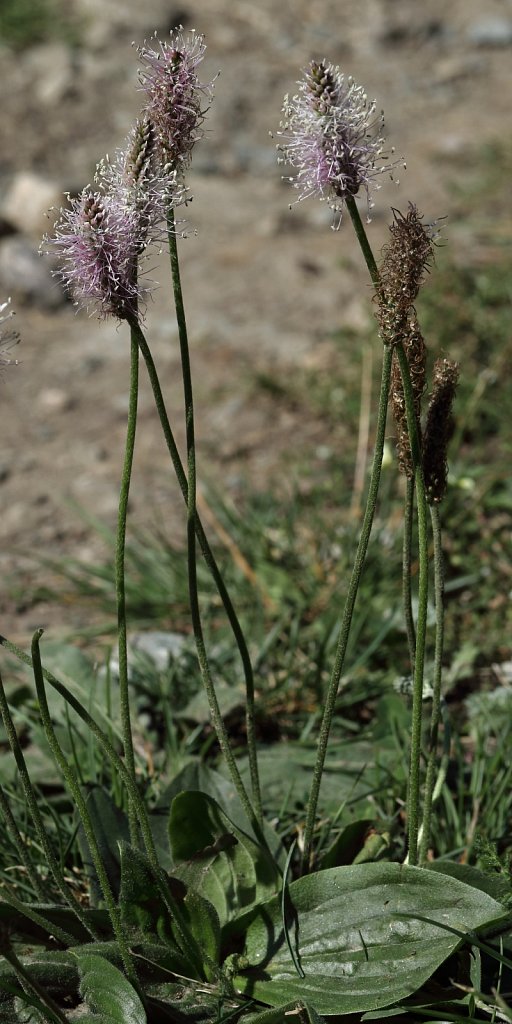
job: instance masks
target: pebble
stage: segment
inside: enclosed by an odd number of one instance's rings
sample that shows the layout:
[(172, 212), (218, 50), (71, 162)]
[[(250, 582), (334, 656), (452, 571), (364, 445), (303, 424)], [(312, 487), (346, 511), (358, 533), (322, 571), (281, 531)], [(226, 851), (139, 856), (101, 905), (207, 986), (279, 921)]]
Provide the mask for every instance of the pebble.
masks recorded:
[(0, 207), (0, 217), (13, 229), (34, 238), (40, 239), (41, 235), (48, 229), (51, 222), (48, 218), (48, 212), (51, 207), (60, 207), (62, 200), (61, 190), (56, 183), (30, 172), (23, 171), (17, 174), (13, 179), (9, 188), (4, 197)]
[[(133, 654), (142, 654), (153, 662), (157, 671), (162, 672), (166, 671), (174, 659), (179, 657), (187, 643), (187, 637), (181, 634), (161, 631), (147, 631), (142, 633), (135, 633), (130, 637), (128, 653), (129, 667), (129, 677), (133, 680)], [(119, 664), (117, 654), (112, 654), (109, 663), (109, 669), (113, 676), (117, 676), (119, 671)]]
[(504, 47), (512, 45), (512, 19), (496, 17), (490, 17), (482, 18), (474, 22), (469, 26), (467, 34), (469, 40), (474, 46)]
[(70, 47), (64, 43), (56, 42), (32, 47), (25, 52), (24, 64), (33, 89), (37, 97), (38, 103), (48, 107), (58, 104), (72, 90), (75, 75), (73, 63), (73, 56)]
[(159, 671), (165, 671), (173, 660), (180, 656), (186, 643), (187, 639), (184, 635), (176, 633), (160, 631), (149, 631), (135, 634), (130, 638), (130, 645), (133, 650), (144, 654), (152, 660)]
[(38, 403), (43, 410), (50, 413), (57, 413), (67, 411), (73, 407), (74, 401), (71, 395), (62, 389), (54, 387), (42, 389), (38, 396)]
[(20, 236), (11, 236), (0, 240), (0, 282), (2, 293), (12, 294), (18, 303), (35, 305), (47, 310), (53, 310), (63, 305), (67, 300), (60, 285), (52, 275), (49, 261), (42, 258), (36, 248), (26, 239)]

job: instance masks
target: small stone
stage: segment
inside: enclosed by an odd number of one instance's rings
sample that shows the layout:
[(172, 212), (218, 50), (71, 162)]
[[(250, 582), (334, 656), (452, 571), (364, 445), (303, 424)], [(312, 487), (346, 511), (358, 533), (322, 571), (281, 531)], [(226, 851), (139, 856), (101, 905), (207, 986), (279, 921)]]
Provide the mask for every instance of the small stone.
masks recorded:
[(14, 178), (4, 198), (0, 208), (0, 217), (15, 230), (38, 239), (49, 228), (48, 212), (51, 207), (60, 207), (62, 200), (61, 189), (53, 182), (30, 172), (20, 172)]
[(57, 413), (67, 411), (72, 408), (74, 403), (72, 397), (62, 389), (54, 387), (55, 388), (46, 388), (41, 391), (38, 396), (38, 402), (41, 408), (50, 413)]
[(2, 293), (10, 295), (20, 304), (32, 304), (48, 310), (56, 309), (67, 301), (61, 286), (52, 275), (49, 260), (44, 260), (30, 242), (20, 236), (11, 236), (0, 241), (0, 282)]
[(482, 18), (472, 23), (469, 27), (467, 34), (469, 41), (475, 46), (504, 47), (512, 45), (512, 20), (495, 16), (491, 17)]
[(37, 96), (38, 102), (48, 107), (58, 104), (72, 89), (74, 78), (73, 55), (70, 47), (66, 43), (55, 42), (32, 47), (27, 52), (24, 59), (27, 76), (31, 78), (31, 84)]
[(130, 641), (130, 645), (133, 651), (142, 653), (152, 660), (159, 671), (165, 671), (173, 660), (180, 656), (187, 641), (184, 635), (170, 632), (156, 631), (149, 631), (133, 635)]

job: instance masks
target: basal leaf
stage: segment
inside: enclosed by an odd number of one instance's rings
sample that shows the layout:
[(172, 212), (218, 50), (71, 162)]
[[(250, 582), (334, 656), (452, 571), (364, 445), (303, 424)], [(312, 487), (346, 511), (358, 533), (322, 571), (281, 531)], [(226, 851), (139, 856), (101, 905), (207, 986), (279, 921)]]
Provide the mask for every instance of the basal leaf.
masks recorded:
[(123, 842), (120, 847), (121, 882), (119, 904), (123, 923), (131, 927), (137, 935), (147, 940), (156, 939), (171, 945), (175, 945), (169, 912), (163, 902), (160, 888), (147, 858), (137, 849)]
[(277, 891), (279, 884), (279, 874), (271, 856), (248, 835), (232, 822), (213, 798), (198, 792), (186, 792), (178, 795), (172, 803), (169, 825), (171, 848), (175, 865), (174, 872), (186, 885), (208, 900), (215, 908), (222, 925), (242, 911)]
[(80, 975), (80, 993), (92, 1011), (92, 1016), (84, 1018), (93, 1024), (148, 1024), (144, 1008), (137, 993), (122, 973), (108, 961), (99, 955), (84, 953), (76, 953)]
[[(256, 838), (236, 790), (231, 781), (198, 759), (188, 762), (162, 794), (155, 808), (155, 813), (160, 814), (167, 809), (166, 827), (173, 799), (179, 794), (186, 791), (195, 791), (203, 793), (213, 798), (233, 823), (254, 839)], [(282, 869), (286, 859), (286, 852), (277, 834), (268, 824), (264, 823), (265, 838), (275, 860)]]
[(274, 897), (245, 915), (230, 928), (241, 936), (245, 933), (245, 947), (234, 982), (238, 991), (273, 1006), (280, 1006), (291, 1000), (305, 1001), (321, 1014), (347, 1014), (385, 1007), (414, 993), (461, 944), (460, 937), (410, 915), (419, 914), (467, 932), (488, 925), (504, 917), (503, 907), (488, 895), (453, 878), (418, 868), (388, 863), (372, 863), (324, 870), (291, 883), (288, 890), (290, 911), (287, 927), (303, 977), (299, 977), (290, 955), (284, 932), (280, 899)]

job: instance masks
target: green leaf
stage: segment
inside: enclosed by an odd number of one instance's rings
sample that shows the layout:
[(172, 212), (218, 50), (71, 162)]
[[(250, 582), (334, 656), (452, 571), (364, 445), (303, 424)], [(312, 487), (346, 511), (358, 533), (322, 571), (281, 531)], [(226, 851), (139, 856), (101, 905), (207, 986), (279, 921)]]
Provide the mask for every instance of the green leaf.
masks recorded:
[[(158, 939), (167, 944), (175, 946), (172, 925), (169, 913), (163, 901), (160, 887), (148, 860), (141, 852), (126, 842), (121, 842), (120, 850), (121, 883), (119, 901), (122, 923), (132, 928), (135, 935), (143, 939)], [(183, 887), (182, 898), (186, 895)]]
[[(103, 864), (113, 891), (118, 896), (120, 884), (119, 842), (129, 838), (129, 830), (126, 816), (122, 810), (117, 807), (109, 793), (99, 786), (95, 786), (87, 795), (86, 803), (93, 824), (95, 836), (99, 846)], [(84, 868), (89, 880), (92, 906), (96, 906), (103, 901), (103, 895), (82, 826), (80, 825), (78, 831), (78, 840)]]
[(186, 883), (187, 887), (205, 897), (215, 908), (222, 925), (249, 907), (277, 891), (279, 884), (279, 873), (270, 855), (248, 835), (234, 824), (211, 797), (199, 792), (187, 792), (177, 795), (172, 804), (169, 825), (171, 848), (175, 865), (174, 873)]
[[(212, 903), (207, 900), (194, 890), (190, 889), (184, 901), (184, 907), (187, 917), (187, 922), (193, 935), (204, 954), (213, 964), (218, 965), (220, 961), (220, 951), (221, 929), (218, 915)], [(208, 974), (208, 963), (204, 963), (205, 969)]]
[[(256, 838), (236, 790), (231, 781), (199, 760), (195, 760), (188, 763), (171, 782), (162, 795), (155, 808), (157, 813), (167, 810), (166, 831), (168, 824), (168, 817), (173, 799), (179, 794), (185, 791), (195, 791), (203, 793), (213, 798), (233, 823), (254, 839)], [(277, 834), (268, 824), (264, 822), (264, 833), (270, 850), (279, 866), (283, 867), (286, 857), (286, 852)]]
[(251, 1013), (243, 1016), (244, 1024), (291, 1024), (290, 1018), (298, 1018), (297, 1024), (322, 1024), (323, 1019), (315, 1010), (311, 1005), (302, 1001), (295, 1000), (279, 1007), (264, 1010), (257, 1013)]
[(88, 953), (77, 953), (77, 957), (80, 974), (80, 992), (94, 1015), (81, 1019), (91, 1024), (142, 1024), (148, 1024), (144, 1008), (137, 993), (123, 974), (103, 957)]
[(501, 905), (484, 893), (448, 876), (413, 867), (388, 863), (372, 863), (326, 870), (300, 879), (290, 885), (288, 891), (291, 911), (287, 925), (304, 978), (298, 978), (284, 935), (280, 898), (272, 898), (236, 922), (236, 934), (247, 933), (242, 968), (233, 980), (237, 990), (272, 1006), (279, 1006), (290, 1000), (305, 1000), (321, 1014), (347, 1014), (386, 1007), (415, 993), (462, 943), (461, 938), (424, 921), (414, 921), (414, 914), (423, 915), (467, 932), (491, 924), (505, 916)]
[(436, 871), (457, 879), (475, 888), (487, 893), (499, 902), (507, 903), (510, 897), (510, 886), (506, 878), (498, 874), (489, 874), (474, 866), (450, 861), (440, 860), (427, 864), (427, 870)]
[(364, 818), (353, 822), (345, 826), (332, 844), (321, 857), (320, 869), (325, 869), (353, 863), (354, 859), (363, 847), (365, 838), (370, 828), (374, 823), (372, 819)]

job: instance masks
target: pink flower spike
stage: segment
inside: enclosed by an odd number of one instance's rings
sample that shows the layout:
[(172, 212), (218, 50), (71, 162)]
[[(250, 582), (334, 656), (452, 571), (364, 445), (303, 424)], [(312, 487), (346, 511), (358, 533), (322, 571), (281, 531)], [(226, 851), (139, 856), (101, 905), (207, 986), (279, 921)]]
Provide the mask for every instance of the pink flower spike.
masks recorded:
[(140, 303), (147, 291), (138, 284), (137, 261), (146, 244), (145, 236), (141, 238), (139, 213), (135, 207), (126, 204), (123, 196), (104, 195), (86, 188), (61, 211), (60, 220), (56, 223), (53, 238), (45, 239), (46, 251), (57, 256), (61, 268), (56, 271), (78, 307), (96, 311), (101, 318), (112, 316), (122, 319), (137, 317)]
[(190, 163), (193, 146), (203, 135), (202, 126), (211, 98), (213, 83), (205, 84), (200, 81), (196, 69), (203, 59), (206, 48), (203, 37), (191, 32), (186, 36), (180, 27), (170, 34), (170, 40), (165, 42), (155, 39), (160, 49), (154, 49), (145, 42), (138, 50), (139, 58), (143, 66), (140, 75), (141, 86), (146, 95), (146, 113), (155, 128), (164, 166), (169, 171), (182, 174)]
[(281, 159), (295, 168), (296, 174), (288, 180), (300, 191), (298, 202), (314, 195), (324, 201), (341, 217), (343, 206), (348, 197), (354, 197), (362, 190), (366, 191), (368, 211), (372, 208), (371, 191), (381, 187), (375, 181), (383, 172), (390, 171), (401, 161), (390, 160), (384, 151), (385, 140), (382, 134), (384, 123), (382, 114), (376, 116), (376, 101), (369, 102), (364, 90), (335, 66), (325, 61), (319, 63), (312, 61), (299, 84), (299, 93), (291, 98), (285, 97), (283, 109), (284, 117), (278, 133), (284, 141), (278, 147), (282, 154)]

